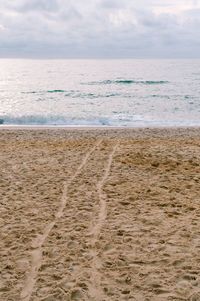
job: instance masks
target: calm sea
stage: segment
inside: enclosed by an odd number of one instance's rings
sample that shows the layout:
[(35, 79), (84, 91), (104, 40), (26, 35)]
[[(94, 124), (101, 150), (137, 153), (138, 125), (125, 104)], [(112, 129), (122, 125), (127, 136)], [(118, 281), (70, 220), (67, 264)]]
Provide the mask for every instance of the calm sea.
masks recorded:
[(0, 125), (64, 125), (69, 126), (73, 125), (100, 126), (185, 126), (200, 125), (200, 60), (144, 60), (140, 59), (106, 60), (20, 60), (0, 59)]

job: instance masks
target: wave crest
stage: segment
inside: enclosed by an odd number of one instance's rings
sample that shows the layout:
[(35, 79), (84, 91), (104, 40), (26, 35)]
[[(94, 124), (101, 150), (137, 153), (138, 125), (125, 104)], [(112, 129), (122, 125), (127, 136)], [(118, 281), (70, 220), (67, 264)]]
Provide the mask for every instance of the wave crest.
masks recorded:
[(147, 85), (162, 84), (166, 84), (170, 82), (166, 81), (155, 81), (149, 80), (145, 81), (129, 80), (103, 80), (105, 81), (92, 82), (84, 83), (82, 84), (93, 85), (101, 85), (118, 84), (140, 84)]

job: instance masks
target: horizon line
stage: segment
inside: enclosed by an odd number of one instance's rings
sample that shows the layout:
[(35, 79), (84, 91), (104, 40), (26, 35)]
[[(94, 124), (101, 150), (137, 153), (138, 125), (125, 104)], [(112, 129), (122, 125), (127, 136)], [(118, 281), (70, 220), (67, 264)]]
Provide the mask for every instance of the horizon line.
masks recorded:
[(196, 60), (200, 59), (200, 57), (1, 57), (0, 55), (0, 60), (7, 59), (16, 59), (39, 60), (117, 60), (121, 59), (121, 60), (125, 59), (130, 60), (130, 59), (143, 60), (180, 60), (184, 59), (192, 60)]

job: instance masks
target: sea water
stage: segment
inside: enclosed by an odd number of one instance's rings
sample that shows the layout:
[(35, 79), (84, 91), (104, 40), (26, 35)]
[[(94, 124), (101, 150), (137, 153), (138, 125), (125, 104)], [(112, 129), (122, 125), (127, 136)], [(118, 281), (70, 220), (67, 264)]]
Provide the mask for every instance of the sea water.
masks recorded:
[(193, 126), (200, 125), (200, 60), (159, 60), (135, 59), (67, 60), (44, 60), (12, 59), (0, 59), (0, 125), (17, 125), (94, 126)]

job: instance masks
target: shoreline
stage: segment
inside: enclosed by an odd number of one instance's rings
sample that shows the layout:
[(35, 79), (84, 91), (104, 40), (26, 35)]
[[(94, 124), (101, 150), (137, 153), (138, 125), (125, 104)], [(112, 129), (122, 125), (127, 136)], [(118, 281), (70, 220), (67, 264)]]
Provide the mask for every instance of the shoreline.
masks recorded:
[(180, 139), (185, 138), (200, 137), (200, 127), (138, 127), (101, 127), (103, 126), (98, 127), (94, 126), (88, 127), (79, 126), (81, 127), (60, 127), (54, 126), (50, 127), (32, 126), (4, 126), (0, 128), (0, 139), (4, 139), (3, 136), (7, 136), (12, 137), (12, 140), (16, 138), (21, 139), (29, 140), (29, 138), (34, 140), (46, 138), (60, 140), (58, 139), (89, 138), (99, 138), (122, 139), (126, 138), (133, 139), (145, 139), (158, 138), (165, 139), (171, 138)]
[(80, 125), (65, 125), (67, 126), (62, 125), (56, 126), (58, 125), (43, 125), (45, 126), (39, 125), (0, 125), (0, 130), (3, 129), (86, 129), (86, 130), (90, 129), (94, 130), (95, 129), (107, 129), (105, 130), (114, 129), (120, 129), (118, 130), (125, 129), (131, 130), (138, 129), (200, 129), (200, 125), (196, 126), (186, 126), (188, 125), (182, 126), (106, 126), (108, 125), (104, 126), (100, 125), (101, 126), (94, 125), (88, 126), (90, 125), (84, 126)]

